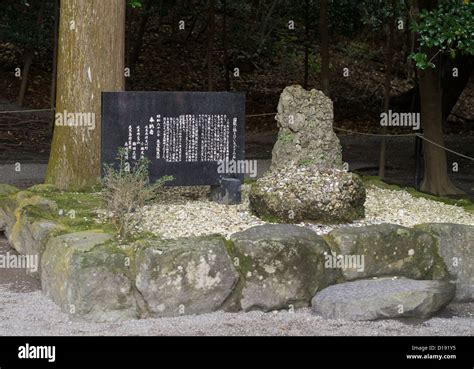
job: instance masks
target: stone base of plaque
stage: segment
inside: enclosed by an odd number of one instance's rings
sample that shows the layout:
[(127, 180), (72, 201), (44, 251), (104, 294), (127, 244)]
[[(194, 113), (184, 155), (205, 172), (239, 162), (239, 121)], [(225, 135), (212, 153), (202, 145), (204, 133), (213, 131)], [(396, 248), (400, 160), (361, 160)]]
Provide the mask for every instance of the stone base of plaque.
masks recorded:
[(219, 186), (211, 186), (211, 191), (210, 196), (211, 200), (221, 204), (230, 205), (241, 204), (241, 180), (234, 178), (223, 178)]

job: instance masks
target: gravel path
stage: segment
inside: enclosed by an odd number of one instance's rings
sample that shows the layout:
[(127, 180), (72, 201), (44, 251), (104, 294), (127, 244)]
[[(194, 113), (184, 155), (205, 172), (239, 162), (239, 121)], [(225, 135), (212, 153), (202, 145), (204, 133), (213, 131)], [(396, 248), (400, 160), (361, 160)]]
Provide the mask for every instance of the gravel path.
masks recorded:
[[(379, 335), (474, 335), (474, 303), (452, 304), (434, 318), (427, 320), (390, 320), (370, 322), (353, 322), (333, 320), (326, 320), (318, 316), (313, 316), (309, 309), (300, 309), (293, 312), (283, 311), (268, 313), (257, 312), (241, 313), (229, 313), (219, 312), (208, 314), (170, 318), (136, 320), (113, 323), (90, 323), (82, 321), (72, 321), (51, 301), (43, 295), (39, 289), (39, 283), (24, 274), (23, 270), (0, 269), (0, 335), (36, 336), (41, 335), (151, 335), (279, 335), (313, 335), (317, 336), (332, 335), (362, 335), (366, 336)], [(4, 238), (0, 238), (0, 253), (12, 252)]]
[(126, 321), (117, 323), (90, 323), (79, 321), (70, 321), (66, 314), (61, 313), (58, 307), (42, 295), (40, 291), (25, 293), (10, 292), (3, 286), (0, 290), (0, 335), (154, 335), (216, 335), (314, 335), (318, 336), (333, 335), (362, 335), (366, 336), (385, 335), (474, 335), (474, 304), (452, 305), (440, 316), (425, 321), (417, 320), (408, 320), (404, 322), (395, 320), (368, 322), (353, 322), (334, 320), (326, 320), (320, 317), (311, 315), (309, 309), (298, 310), (293, 313), (282, 311), (275, 313), (252, 312), (246, 313), (227, 313), (219, 312), (194, 316)]

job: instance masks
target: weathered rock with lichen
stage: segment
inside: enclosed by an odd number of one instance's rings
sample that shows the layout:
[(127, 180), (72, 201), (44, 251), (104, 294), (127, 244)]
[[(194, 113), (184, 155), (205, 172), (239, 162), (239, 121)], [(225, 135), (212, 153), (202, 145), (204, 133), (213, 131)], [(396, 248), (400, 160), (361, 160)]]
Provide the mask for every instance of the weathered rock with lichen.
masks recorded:
[(278, 108), (278, 112), (275, 118), (280, 128), (277, 141), (272, 151), (272, 168), (284, 167), (290, 164), (305, 165), (312, 164), (317, 165), (321, 168), (342, 168), (342, 158), (340, 142), (333, 130), (333, 103), (324, 93), (315, 89), (308, 91), (297, 85), (285, 87), (280, 97)]
[(243, 282), (236, 291), (235, 299), (244, 311), (255, 310), (269, 311), (279, 309), (289, 309), (295, 307), (308, 306), (312, 297), (318, 291), (334, 283), (338, 275), (338, 270), (324, 268), (325, 253), (329, 252), (329, 248), (323, 239), (310, 230), (292, 225), (290, 224), (257, 226), (230, 236), (233, 243), (231, 252), (241, 274)]
[(207, 313), (219, 310), (226, 300), (231, 294), (239, 279), (238, 275), (226, 250), (226, 241), (222, 236), (214, 235), (170, 240), (157, 240), (147, 241), (137, 246), (136, 263), (136, 287), (145, 300), (150, 315), (154, 317)]
[[(0, 200), (0, 207), (4, 215), (2, 227), (12, 247), (20, 254), (36, 258), (39, 262), (46, 242), (53, 233), (65, 229), (60, 224), (52, 220), (45, 218), (45, 214), (53, 214), (57, 209), (55, 202), (34, 194), (28, 191), (21, 191), (16, 194)], [(40, 270), (35, 270), (27, 269), (27, 273), (39, 279)]]
[(293, 223), (306, 220), (325, 223), (346, 222), (364, 217), (365, 188), (359, 177), (343, 170), (340, 142), (333, 130), (333, 105), (331, 100), (320, 91), (315, 90), (307, 91), (300, 86), (294, 85), (285, 88), (280, 97), (276, 119), (280, 128), (277, 141), (273, 149), (271, 169), (253, 185), (249, 198), (252, 211), (257, 215), (272, 221)]
[(15, 210), (17, 206), (17, 203), (13, 196), (0, 196), (0, 231), (4, 231), (7, 238), (13, 226), (16, 221), (15, 214)]
[(445, 264), (437, 252), (436, 239), (428, 233), (418, 229), (408, 228), (392, 224), (380, 224), (361, 227), (345, 227), (334, 230), (325, 236), (333, 255), (349, 262), (351, 256), (363, 256), (364, 264), (363, 268), (355, 267), (351, 263), (342, 264), (341, 270), (346, 281), (372, 277), (391, 276), (401, 276), (414, 279), (443, 279), (447, 277), (447, 272)]
[(388, 318), (400, 318), (404, 317), (417, 318), (428, 318), (448, 304), (453, 299), (455, 292), (455, 286), (448, 281), (416, 280), (401, 278), (380, 278), (382, 279), (361, 280), (333, 285), (316, 294), (312, 301), (312, 312), (328, 319), (339, 319), (361, 321)]
[(45, 294), (60, 306), (61, 310), (71, 315), (69, 316), (94, 321), (110, 321), (137, 318), (139, 314), (136, 292), (133, 282), (133, 275), (130, 267), (131, 252), (129, 248), (121, 248), (111, 241), (112, 235), (96, 231), (85, 231), (51, 238), (48, 242), (42, 257), (41, 266), (41, 273), (42, 289)]
[[(19, 253), (23, 254), (33, 250), (37, 250), (37, 246), (28, 244), (39, 240), (43, 234), (43, 230), (50, 228), (54, 228), (54, 222), (44, 218), (44, 214), (50, 214), (56, 212), (58, 206), (55, 202), (37, 195), (33, 195), (26, 191), (17, 194), (14, 211), (14, 223), (6, 232), (12, 247), (16, 249)], [(42, 213), (43, 216), (38, 216)], [(39, 224), (34, 225), (35, 222)]]
[(0, 196), (7, 196), (15, 193), (20, 191), (17, 187), (7, 184), (0, 183)]
[(450, 280), (456, 284), (456, 301), (465, 302), (474, 301), (474, 226), (463, 225), (459, 224), (435, 223), (423, 224), (416, 227), (434, 235), (437, 240), (437, 248), (440, 255), (443, 259), (449, 272)]
[(270, 221), (293, 223), (304, 221), (313, 221), (325, 223), (347, 222), (364, 217), (365, 189), (361, 180), (357, 175), (337, 169), (321, 169), (315, 165), (305, 166), (289, 165), (283, 168), (272, 169), (252, 185), (249, 197), (250, 207), (257, 216)]

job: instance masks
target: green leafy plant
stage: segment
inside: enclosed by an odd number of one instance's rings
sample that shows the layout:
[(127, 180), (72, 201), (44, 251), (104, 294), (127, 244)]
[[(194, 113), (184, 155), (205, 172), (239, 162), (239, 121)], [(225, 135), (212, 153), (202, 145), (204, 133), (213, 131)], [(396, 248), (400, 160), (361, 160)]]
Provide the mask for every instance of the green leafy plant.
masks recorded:
[[(434, 68), (433, 59), (440, 53), (449, 55), (451, 58), (455, 58), (457, 54), (474, 55), (474, 4), (469, 1), (449, 0), (441, 2), (437, 8), (430, 11), (425, 9), (420, 13), (418, 22), (415, 22), (411, 27), (413, 31), (418, 33), (418, 39), (422, 51), (409, 55), (414, 60), (418, 68), (425, 69), (429, 67)], [(428, 48), (435, 48), (436, 52), (430, 59), (423, 49)]]
[(142, 6), (142, 4), (140, 0), (129, 0), (129, 5), (133, 8), (141, 8)]
[(131, 237), (133, 232), (133, 222), (139, 222), (143, 215), (143, 209), (146, 203), (156, 198), (159, 191), (165, 183), (173, 179), (171, 176), (164, 176), (154, 183), (150, 183), (148, 174), (149, 160), (145, 158), (140, 158), (134, 165), (127, 162), (127, 149), (122, 148), (118, 151), (116, 167), (106, 164), (104, 166), (104, 175), (102, 181), (103, 189), (102, 194), (107, 210), (118, 233), (122, 238), (126, 239)]

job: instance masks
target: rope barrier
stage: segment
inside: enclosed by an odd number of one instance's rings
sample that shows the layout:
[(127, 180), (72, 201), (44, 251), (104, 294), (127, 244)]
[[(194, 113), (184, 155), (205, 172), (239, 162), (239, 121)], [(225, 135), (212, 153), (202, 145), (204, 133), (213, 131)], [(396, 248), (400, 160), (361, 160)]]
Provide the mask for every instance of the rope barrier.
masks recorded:
[(474, 158), (472, 157), (467, 156), (463, 154), (459, 153), (455, 151), (442, 146), (428, 139), (422, 135), (421, 134), (417, 134), (415, 135), (426, 141), (436, 146), (454, 154), (472, 161), (474, 161)]
[(461, 157), (465, 158), (469, 160), (474, 161), (474, 158), (455, 151), (438, 144), (428, 139), (421, 134), (417, 133), (411, 134), (378, 134), (366, 133), (348, 130), (337, 127), (332, 127), (336, 130), (342, 131), (344, 132), (367, 136), (386, 137), (398, 137), (402, 136), (407, 137), (418, 137), (444, 150)]
[(418, 135), (416, 134), (381, 134), (367, 133), (354, 131), (341, 128), (337, 127), (332, 127), (336, 130), (344, 132), (356, 134), (366, 136), (385, 137), (398, 137), (402, 136), (405, 137), (413, 137)]
[(29, 113), (33, 112), (48, 111), (52, 111), (56, 109), (34, 109), (32, 110), (26, 110), (8, 111), (0, 111), (0, 114), (4, 114), (19, 113)]
[[(335, 130), (348, 133), (365, 136), (382, 137), (418, 137), (440, 148), (453, 154), (464, 158), (469, 160), (474, 161), (474, 158), (455, 151), (438, 144), (428, 139), (421, 134), (417, 133), (411, 134), (382, 134), (368, 133), (349, 130), (337, 127), (333, 127)], [(52, 111), (56, 109), (34, 109), (32, 110), (28, 110), (6, 111), (0, 111), (0, 114), (23, 113), (27, 113), (45, 111)], [(248, 117), (254, 117), (275, 115), (278, 113), (264, 113), (260, 114), (245, 115)]]
[(278, 113), (263, 113), (261, 114), (257, 114), (247, 115), (244, 117), (253, 117), (266, 116), (275, 115)]

